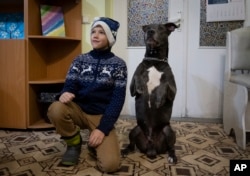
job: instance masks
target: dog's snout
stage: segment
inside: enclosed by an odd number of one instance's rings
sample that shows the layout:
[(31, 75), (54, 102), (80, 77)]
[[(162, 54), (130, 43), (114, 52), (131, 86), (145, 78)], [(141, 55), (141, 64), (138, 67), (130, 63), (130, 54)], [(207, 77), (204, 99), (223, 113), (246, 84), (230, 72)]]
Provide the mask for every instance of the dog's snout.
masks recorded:
[(155, 31), (153, 30), (148, 30), (147, 34), (148, 32), (148, 35), (154, 35)]

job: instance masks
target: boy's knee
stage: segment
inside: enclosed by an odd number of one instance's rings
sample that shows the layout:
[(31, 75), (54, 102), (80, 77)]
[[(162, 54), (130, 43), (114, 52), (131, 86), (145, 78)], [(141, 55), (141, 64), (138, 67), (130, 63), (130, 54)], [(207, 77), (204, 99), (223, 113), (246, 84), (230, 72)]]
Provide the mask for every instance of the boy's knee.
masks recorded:
[(61, 118), (65, 108), (65, 104), (64, 104), (59, 101), (55, 101), (57, 102), (53, 102), (49, 107), (47, 113), (48, 118), (53, 121), (54, 120), (58, 119), (56, 118)]
[(115, 172), (119, 170), (121, 165), (120, 159), (119, 161), (113, 160), (114, 161), (110, 161), (107, 160), (103, 162), (97, 161), (97, 165), (98, 167), (102, 172), (109, 173)]

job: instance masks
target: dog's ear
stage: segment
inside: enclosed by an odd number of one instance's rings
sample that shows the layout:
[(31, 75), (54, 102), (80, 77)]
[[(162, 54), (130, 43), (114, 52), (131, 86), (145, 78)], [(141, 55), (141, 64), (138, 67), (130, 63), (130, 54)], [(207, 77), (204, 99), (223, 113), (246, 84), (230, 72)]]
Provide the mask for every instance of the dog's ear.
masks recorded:
[(177, 27), (178, 29), (179, 25), (178, 26), (174, 23), (167, 23), (163, 26), (165, 26), (167, 30), (167, 34), (170, 35), (172, 31), (173, 32)]
[(146, 32), (148, 28), (148, 25), (146, 25), (142, 26), (143, 33), (144, 32)]

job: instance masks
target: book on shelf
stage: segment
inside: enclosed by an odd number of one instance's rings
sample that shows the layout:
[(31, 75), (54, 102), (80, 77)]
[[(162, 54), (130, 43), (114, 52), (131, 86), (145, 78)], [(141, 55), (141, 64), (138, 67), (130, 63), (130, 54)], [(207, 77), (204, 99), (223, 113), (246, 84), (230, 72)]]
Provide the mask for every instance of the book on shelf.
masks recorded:
[(62, 9), (62, 7), (58, 6), (45, 5), (41, 5), (40, 8), (42, 28), (42, 32), (44, 36), (58, 36), (65, 37), (65, 30), (64, 17)]
[(16, 12), (17, 13), (0, 13), (0, 39), (24, 39), (24, 15), (21, 11), (20, 13)]

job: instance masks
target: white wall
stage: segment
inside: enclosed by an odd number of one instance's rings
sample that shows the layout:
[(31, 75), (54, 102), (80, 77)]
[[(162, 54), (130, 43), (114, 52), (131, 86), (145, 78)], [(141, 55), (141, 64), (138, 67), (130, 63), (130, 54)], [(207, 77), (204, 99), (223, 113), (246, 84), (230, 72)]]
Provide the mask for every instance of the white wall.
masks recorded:
[(186, 109), (185, 116), (190, 117), (217, 118), (221, 118), (222, 114), (222, 109), (223, 87), (223, 69), (224, 62), (225, 48), (217, 49), (219, 48), (214, 49), (202, 48), (199, 47), (199, 33), (200, 25), (199, 27), (200, 18), (200, 0), (191, 0), (187, 5), (188, 12), (187, 27), (187, 35), (188, 39), (187, 46), (187, 57), (186, 88), (186, 94), (187, 98), (186, 103)]
[(82, 53), (85, 53), (91, 50), (92, 48), (92, 47), (90, 43), (90, 29), (93, 21), (95, 17), (106, 16), (111, 16), (112, 14), (111, 10), (109, 9), (113, 7), (112, 4), (113, 1), (111, 0), (107, 1), (93, 0), (82, 0), (82, 17), (88, 18), (88, 23), (82, 24)]
[[(187, 6), (188, 11), (187, 28), (188, 28), (187, 33), (187, 62), (186, 93), (187, 98), (186, 105), (186, 109), (185, 116), (190, 117), (215, 118), (222, 118), (222, 110), (223, 88), (224, 65), (225, 59), (225, 48), (199, 48), (199, 32), (200, 0), (193, 0), (188, 2)], [(247, 14), (245, 25), (249, 24), (249, 19), (250, 1), (246, 0)]]
[(245, 4), (246, 10), (246, 19), (244, 23), (245, 26), (250, 26), (250, 0), (245, 0), (246, 2), (245, 1), (246, 6)]
[[(180, 31), (175, 31), (170, 37), (170, 46), (169, 61), (175, 75), (178, 90), (174, 106), (173, 117), (186, 117), (209, 118), (222, 118), (223, 79), (225, 52), (225, 48), (199, 48), (199, 33), (200, 11), (200, 0), (170, 0), (169, 13), (170, 19), (176, 17), (178, 11), (181, 11), (183, 18)], [(136, 67), (143, 58), (145, 50), (144, 47), (127, 48), (127, 1), (121, 0), (114, 0), (114, 7), (113, 18), (121, 22), (121, 26), (118, 33), (117, 43), (114, 45), (113, 51), (127, 62), (128, 70), (128, 88), (133, 73)], [(130, 96), (129, 89), (127, 89), (127, 95), (125, 104), (123, 109), (122, 114), (135, 116), (134, 102), (134, 98)], [(250, 0), (246, 0), (246, 17), (245, 26), (250, 26)]]

